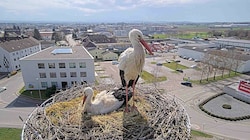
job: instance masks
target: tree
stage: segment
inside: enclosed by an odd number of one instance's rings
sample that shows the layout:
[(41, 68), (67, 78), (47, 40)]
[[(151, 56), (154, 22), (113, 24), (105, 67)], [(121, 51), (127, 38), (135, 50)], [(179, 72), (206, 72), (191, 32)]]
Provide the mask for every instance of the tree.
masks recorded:
[(34, 36), (33, 37), (38, 40), (41, 40), (42, 39), (40, 34), (38, 30), (39, 29), (34, 29)]
[(60, 32), (53, 32), (52, 36), (52, 40), (55, 40), (55, 42), (63, 40), (62, 36)]
[(72, 36), (73, 39), (76, 39), (77, 37), (76, 33), (73, 33)]

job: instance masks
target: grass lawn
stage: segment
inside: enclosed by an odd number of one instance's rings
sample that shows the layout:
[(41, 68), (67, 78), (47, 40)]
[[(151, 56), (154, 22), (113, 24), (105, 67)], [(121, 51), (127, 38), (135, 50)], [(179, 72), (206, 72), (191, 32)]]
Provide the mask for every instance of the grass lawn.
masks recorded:
[(22, 129), (10, 128), (0, 128), (0, 140), (20, 140), (21, 133)]
[(150, 73), (146, 71), (143, 71), (141, 75), (141, 77), (145, 82), (146, 83), (159, 82), (167, 80), (167, 78), (165, 76), (161, 77), (156, 77)]
[[(229, 74), (224, 74), (223, 78), (221, 75), (215, 77), (215, 80), (214, 77), (210, 77), (207, 79), (205, 74), (200, 82), (200, 80), (191, 80), (190, 82), (197, 84), (207, 84), (212, 82), (216, 82), (220, 80), (225, 80), (223, 79), (231, 78), (237, 76), (241, 75), (239, 74), (241, 73), (236, 73), (233, 71), (230, 72), (230, 77)], [(187, 78), (183, 79), (186, 80), (187, 80)]]
[[(183, 69), (181, 70), (186, 69), (187, 69), (189, 68), (185, 66), (175, 62), (170, 62), (172, 63), (163, 63), (163, 66), (167, 67), (173, 70), (179, 69)], [(151, 62), (151, 64), (156, 64), (156, 62)]]
[[(39, 92), (39, 90), (25, 90), (24, 86), (19, 92), (20, 94), (26, 96), (38, 99), (40, 99)], [(44, 90), (40, 90), (41, 94), (41, 98), (44, 99), (48, 99), (48, 97), (46, 97), (46, 91)]]
[(213, 138), (213, 136), (202, 132), (200, 131), (195, 130), (191, 130), (191, 136), (192, 138), (191, 139), (195, 137), (199, 137), (208, 138)]

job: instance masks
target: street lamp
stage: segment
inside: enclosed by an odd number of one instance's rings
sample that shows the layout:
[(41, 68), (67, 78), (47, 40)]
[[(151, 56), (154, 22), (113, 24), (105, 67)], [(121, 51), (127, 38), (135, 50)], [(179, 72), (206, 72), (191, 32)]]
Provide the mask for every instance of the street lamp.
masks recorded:
[(36, 79), (38, 82), (38, 87), (40, 100), (42, 100), (41, 95), (40, 86), (39, 82), (39, 78), (36, 78)]

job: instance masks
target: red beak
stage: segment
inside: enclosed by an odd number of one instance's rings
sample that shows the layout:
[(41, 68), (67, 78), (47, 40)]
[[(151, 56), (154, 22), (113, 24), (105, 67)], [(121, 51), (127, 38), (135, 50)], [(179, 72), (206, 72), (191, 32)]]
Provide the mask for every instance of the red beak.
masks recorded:
[(152, 51), (151, 50), (151, 49), (148, 44), (147, 44), (145, 40), (141, 39), (140, 38), (140, 43), (147, 49), (150, 55), (154, 55)]
[(83, 106), (85, 102), (87, 97), (84, 95), (83, 98), (82, 106)]

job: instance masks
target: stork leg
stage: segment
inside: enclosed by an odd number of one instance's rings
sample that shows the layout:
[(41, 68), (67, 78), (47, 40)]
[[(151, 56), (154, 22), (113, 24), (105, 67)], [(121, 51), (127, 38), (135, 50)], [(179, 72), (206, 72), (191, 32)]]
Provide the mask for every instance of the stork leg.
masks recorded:
[(126, 102), (125, 113), (128, 113), (129, 112), (128, 107), (128, 87), (127, 84), (125, 88), (126, 96)]
[(135, 86), (136, 80), (134, 80), (132, 85), (133, 93), (132, 91), (133, 95), (133, 106), (132, 107), (133, 109), (138, 111), (136, 106), (134, 105), (135, 99)]

